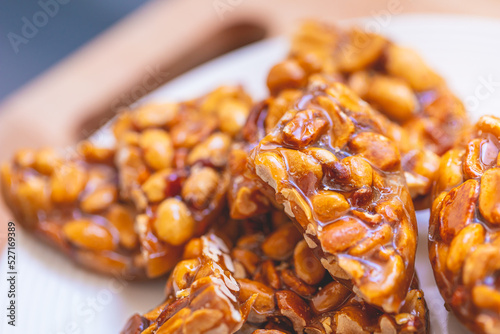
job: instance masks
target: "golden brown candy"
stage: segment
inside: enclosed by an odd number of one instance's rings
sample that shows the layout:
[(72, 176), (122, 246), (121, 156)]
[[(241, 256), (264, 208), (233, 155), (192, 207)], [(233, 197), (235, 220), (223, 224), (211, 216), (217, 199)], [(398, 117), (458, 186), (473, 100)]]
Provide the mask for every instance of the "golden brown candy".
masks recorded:
[[(55, 246), (85, 267), (104, 273), (120, 274), (130, 279), (145, 277), (145, 268), (140, 264), (141, 254), (138, 242), (138, 237), (134, 229), (135, 209), (129, 204), (117, 198), (117, 170), (109, 164), (108, 154), (93, 155), (88, 152), (99, 149), (90, 142), (86, 144), (87, 154), (80, 155), (70, 151), (66, 157), (60, 152), (53, 151), (49, 157), (47, 149), (34, 153), (34, 160), (28, 164), (24, 154), (18, 154), (10, 164), (3, 165), (0, 176), (3, 196), (17, 221), (32, 232)], [(101, 152), (108, 149), (100, 148)]]
[[(261, 140), (250, 156), (250, 167), (274, 193), (277, 202), (283, 205), (285, 212), (296, 221), (307, 243), (333, 277), (342, 281), (354, 290), (361, 298), (390, 312), (397, 312), (402, 305), (413, 274), (417, 235), (417, 230), (414, 210), (402, 170), (399, 151), (393, 140), (386, 136), (392, 124), (379, 114), (342, 84), (311, 80), (310, 87), (295, 104), (295, 108), (287, 111), (272, 131)], [(319, 127), (313, 125), (317, 119), (325, 120), (325, 124)], [(304, 142), (299, 142), (300, 136), (304, 136)], [(291, 141), (290, 133), (296, 137)], [(329, 153), (319, 153), (320, 149)]]
[(293, 36), (291, 51), (287, 59), (274, 66), (268, 75), (267, 83), (269, 90), (275, 99), (269, 109), (269, 121), (266, 121), (266, 134), (272, 128), (287, 110), (286, 103), (293, 91), (309, 86), (310, 79), (319, 73), (334, 81), (344, 82), (361, 97), (392, 120), (402, 126), (386, 135), (395, 141), (401, 151), (404, 171), (412, 197), (419, 200), (417, 204), (421, 206), (429, 205), (428, 200), (432, 178), (439, 164), (438, 158), (451, 148), (468, 126), (468, 117), (462, 103), (453, 95), (443, 79), (431, 69), (415, 51), (398, 45), (377, 34), (365, 32), (357, 28), (344, 29), (315, 22), (306, 22)]
[(437, 284), (446, 303), (460, 321), (476, 333), (496, 333), (500, 331), (500, 286), (498, 278), (500, 271), (500, 167), (498, 157), (500, 150), (500, 118), (492, 116), (482, 116), (467, 139), (444, 156), (438, 171), (433, 188), (433, 205), (431, 213), (429, 236), (429, 254)]
[[(78, 144), (75, 150), (57, 152), (49, 149), (19, 151), (13, 162), (3, 167), (1, 175), (3, 197), (19, 222), (49, 240), (82, 264), (106, 273), (120, 271), (132, 278), (160, 276), (171, 270), (180, 258), (183, 247), (189, 240), (206, 232), (224, 206), (229, 177), (227, 163), (231, 142), (240, 131), (251, 104), (251, 98), (239, 87), (222, 87), (197, 99), (180, 103), (152, 104), (121, 113), (93, 137)], [(112, 139), (113, 144), (105, 146), (96, 144), (100, 138)]]
[[(422, 291), (418, 289), (416, 278), (405, 298), (405, 307), (397, 314), (385, 313), (363, 301), (348, 289), (331, 278), (303, 240), (293, 240), (279, 230), (286, 228), (296, 229), (289, 221), (283, 222), (278, 215), (269, 215), (258, 220), (233, 222), (243, 229), (231, 250), (213, 233), (191, 241), (187, 246), (189, 250), (182, 261), (177, 264), (166, 285), (167, 300), (155, 309), (141, 316), (137, 314), (131, 317), (122, 334), (143, 333), (235, 333), (265, 333), (269, 334), (286, 333), (351, 333), (353, 327), (367, 333), (426, 333), (428, 329), (428, 313)], [(281, 246), (286, 245), (293, 250), (279, 259), (269, 258), (265, 251), (270, 243)], [(254, 264), (250, 268), (247, 263), (250, 258)]]

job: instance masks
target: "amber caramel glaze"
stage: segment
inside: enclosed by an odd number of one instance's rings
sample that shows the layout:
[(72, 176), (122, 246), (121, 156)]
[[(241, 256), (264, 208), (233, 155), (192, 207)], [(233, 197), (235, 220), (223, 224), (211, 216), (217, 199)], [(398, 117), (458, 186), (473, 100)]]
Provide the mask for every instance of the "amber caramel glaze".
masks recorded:
[(482, 116), (466, 140), (443, 156), (433, 187), (433, 201), (429, 232), (429, 254), (437, 284), (445, 301), (458, 318), (462, 322), (474, 332), (491, 334), (500, 332), (500, 153), (500, 118), (492, 116)]
[(128, 277), (157, 277), (171, 270), (181, 257), (183, 246), (192, 238), (204, 234), (225, 206), (229, 176), (227, 161), (233, 139), (238, 138), (250, 110), (251, 100), (241, 87), (219, 87), (201, 98), (179, 103), (149, 104), (120, 114), (96, 134), (92, 139), (105, 139), (109, 148), (104, 148), (86, 140), (73, 149), (59, 154), (52, 150), (23, 150), (18, 152), (11, 163), (2, 168), (2, 190), (6, 201), (19, 223), (51, 240), (80, 263), (108, 273), (119, 271)]
[(203, 234), (226, 205), (226, 195), (229, 182), (228, 157), (233, 140), (241, 137), (241, 131), (249, 112), (252, 100), (240, 87), (227, 87), (219, 88), (201, 98), (177, 104), (150, 105), (122, 114), (113, 125), (113, 132), (117, 141), (117, 152), (115, 161), (119, 174), (120, 195), (124, 198), (132, 201), (141, 213), (135, 220), (142, 251), (145, 255), (147, 275), (152, 278), (165, 273), (171, 269), (180, 255), (179, 249), (192, 238)]
[[(401, 125), (403, 130), (397, 141), (402, 153), (402, 161), (409, 188), (413, 198), (418, 200), (419, 205), (427, 206), (433, 175), (439, 163), (438, 158), (451, 148), (468, 126), (468, 116), (463, 105), (448, 88), (444, 80), (430, 68), (415, 51), (400, 46), (379, 35), (365, 32), (358, 28), (344, 29), (315, 22), (308, 22), (301, 27), (293, 37), (292, 45), (289, 57), (272, 68), (267, 79), (267, 84), (272, 95), (276, 96), (283, 91), (303, 88), (308, 85), (308, 77), (319, 73), (345, 83), (361, 97), (392, 120)], [(271, 123), (281, 118), (271, 116)]]
[[(418, 281), (414, 279), (403, 306), (398, 314), (386, 314), (379, 309), (369, 305), (341, 284), (332, 279), (307, 245), (294, 225), (280, 212), (274, 212), (258, 225), (254, 224), (252, 229), (246, 229), (230, 251), (219, 238), (212, 234), (192, 240), (186, 247), (183, 259), (175, 268), (166, 285), (167, 298), (165, 302), (148, 313), (131, 317), (122, 334), (183, 333), (212, 333), (216, 327), (218, 333), (232, 333), (239, 329), (238, 333), (312, 333), (322, 334), (359, 332), (364, 333), (426, 333), (428, 329), (428, 313), (422, 291), (418, 289)], [(246, 224), (239, 221), (238, 226)]]
[(166, 291), (167, 299), (162, 305), (142, 316), (137, 314), (131, 317), (123, 330), (121, 334), (184, 333), (234, 333), (241, 327), (248, 313), (248, 308), (256, 298), (249, 299), (248, 305), (239, 303), (238, 298), (240, 287), (233, 276), (234, 268), (228, 249), (222, 240), (214, 234), (208, 234), (199, 238), (192, 239), (186, 249), (186, 254), (183, 260), (177, 263), (167, 283)]
[(341, 83), (313, 80), (308, 89), (296, 102), (294, 108), (287, 111), (275, 127), (252, 152), (249, 159), (252, 170), (274, 190), (278, 202), (284, 205), (285, 212), (296, 221), (308, 244), (316, 253), (333, 277), (344, 282), (365, 300), (390, 312), (397, 312), (402, 304), (414, 273), (414, 262), (417, 239), (417, 228), (414, 210), (401, 168), (400, 155), (395, 142), (389, 139), (390, 123)]
[[(15, 219), (26, 228), (55, 246), (83, 266), (105, 273), (112, 273), (130, 279), (140, 278), (146, 276), (141, 261), (138, 239), (134, 229), (135, 210), (128, 204), (118, 198), (117, 170), (111, 165), (113, 150), (100, 149), (100, 162), (96, 162), (96, 156), (70, 154), (71, 158), (47, 149), (37, 151), (29, 150), (18, 151), (11, 164), (4, 164), (1, 169), (2, 193), (4, 199), (14, 215)], [(89, 153), (91, 143), (84, 143), (84, 148)]]

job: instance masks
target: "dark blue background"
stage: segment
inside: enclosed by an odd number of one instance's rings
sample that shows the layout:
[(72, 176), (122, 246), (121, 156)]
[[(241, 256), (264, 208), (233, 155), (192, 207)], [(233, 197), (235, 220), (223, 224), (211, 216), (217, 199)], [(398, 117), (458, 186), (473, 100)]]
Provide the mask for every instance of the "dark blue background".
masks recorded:
[(38, 33), (26, 44), (20, 44), (18, 53), (16, 54), (8, 38), (9, 31), (22, 36), (21, 31), (23, 24), (22, 17), (26, 17), (31, 21), (35, 13), (41, 10), (38, 0), (0, 0), (0, 100), (57, 62), (140, 6), (147, 1), (143, 0), (64, 0), (69, 2), (59, 7), (59, 12), (53, 17), (49, 17), (47, 24), (39, 29)]

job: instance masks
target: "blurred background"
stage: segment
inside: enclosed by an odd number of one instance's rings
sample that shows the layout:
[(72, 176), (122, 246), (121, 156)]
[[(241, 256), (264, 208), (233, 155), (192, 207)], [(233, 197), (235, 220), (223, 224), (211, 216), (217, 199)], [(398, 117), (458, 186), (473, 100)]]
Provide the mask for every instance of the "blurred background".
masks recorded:
[[(146, 2), (145, 0), (130, 0), (110, 1), (88, 0), (73, 0), (64, 5), (60, 5), (59, 10), (35, 36), (26, 43), (20, 44), (17, 52), (12, 46), (8, 34), (13, 33), (22, 36), (22, 30), (25, 23), (22, 18), (32, 18), (34, 14), (42, 9), (38, 1), (14, 0), (5, 0), (0, 2), (0, 35), (7, 38), (0, 38), (0, 78), (0, 100), (48, 68), (52, 66), (91, 39)], [(48, 4), (50, 1), (42, 1)], [(13, 39), (17, 38), (11, 35)]]
[[(235, 35), (243, 40), (235, 43), (234, 38), (230, 45), (216, 46), (217, 50), (203, 49), (203, 56), (183, 66), (179, 66), (178, 73), (170, 73), (170, 80), (188, 68), (236, 47), (270, 35), (286, 31), (290, 22), (299, 16), (303, 17), (314, 16), (329, 20), (348, 19), (355, 17), (380, 15), (380, 11), (389, 11), (392, 7), (397, 8), (398, 14), (419, 12), (464, 14), (473, 15), (498, 16), (499, 0), (462, 1), (458, 7), (453, 0), (432, 1), (428, 0), (357, 0), (347, 3), (341, 0), (285, 1), (280, 0), (272, 2), (259, 0), (134, 0), (108, 1), (86, 0), (42, 0), (32, 1), (5, 0), (0, 2), (0, 32), (3, 37), (0, 41), (0, 86), (0, 102), (19, 88), (59, 62), (128, 15), (148, 3), (160, 3), (148, 7), (164, 10), (166, 20), (175, 19), (174, 31), (154, 31), (142, 30), (146, 34), (154, 33), (166, 37), (173, 34), (185, 35), (184, 31), (198, 31), (201, 36), (206, 24), (209, 23), (208, 30), (215, 25), (227, 27), (242, 24), (235, 31), (248, 31), (248, 24), (259, 25), (266, 31), (254, 32), (252, 37), (245, 37), (240, 33)], [(0, 111), (5, 109), (0, 104)], [(157, 16), (162, 14), (156, 11)]]

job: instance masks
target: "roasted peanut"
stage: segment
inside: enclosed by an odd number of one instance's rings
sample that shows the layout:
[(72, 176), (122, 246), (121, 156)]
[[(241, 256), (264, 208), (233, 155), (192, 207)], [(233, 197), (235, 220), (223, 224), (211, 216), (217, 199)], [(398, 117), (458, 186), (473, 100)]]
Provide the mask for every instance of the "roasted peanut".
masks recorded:
[(296, 242), (301, 239), (300, 233), (294, 225), (290, 224), (286, 224), (275, 231), (267, 237), (261, 246), (263, 252), (269, 257), (273, 259), (279, 260), (283, 260), (289, 257), (292, 253)]
[(195, 227), (196, 223), (189, 210), (183, 202), (175, 198), (168, 198), (161, 203), (158, 207), (157, 213), (157, 217), (154, 221), (155, 230), (159, 238), (168, 243), (175, 246), (183, 244), (189, 240), (193, 235), (195, 231)]
[(301, 296), (306, 297), (313, 295), (316, 291), (316, 287), (311, 285), (307, 284), (297, 277), (293, 271), (289, 269), (284, 269), (281, 273), (282, 280), (284, 285)]
[(284, 162), (278, 154), (265, 152), (256, 156), (255, 160), (255, 164), (256, 174), (261, 178), (274, 189), (277, 190), (281, 187), (281, 183), (287, 180), (286, 173), (286, 168)]
[(68, 240), (78, 246), (98, 251), (103, 250), (111, 250), (115, 248), (115, 243), (111, 234), (107, 229), (88, 220), (83, 219), (69, 222), (63, 227), (63, 232)]
[(36, 152), (34, 164), (34, 168), (41, 174), (50, 175), (54, 170), (61, 162), (60, 158), (54, 150), (50, 148), (46, 148)]
[(280, 277), (276, 268), (271, 260), (267, 260), (262, 263), (262, 265), (261, 269), (267, 283), (271, 287), (276, 290), (280, 289), (281, 286)]
[(359, 156), (350, 156), (345, 158), (340, 162), (346, 167), (349, 172), (349, 179), (348, 184), (352, 187), (356, 189), (365, 186), (371, 187), (372, 183), (372, 168), (368, 162), (363, 158)]
[(252, 295), (257, 294), (257, 298), (253, 306), (253, 310), (259, 315), (265, 315), (270, 313), (275, 309), (274, 291), (270, 288), (263, 284), (259, 282), (246, 279), (239, 279), (238, 283), (240, 286), (240, 295), (239, 297), (241, 301), (244, 301), (251, 297)]
[(370, 81), (369, 88), (366, 94), (366, 98), (371, 102), (380, 107), (385, 114), (390, 118), (399, 122), (403, 122), (411, 118), (417, 110), (418, 104), (417, 99), (414, 93), (408, 85), (403, 80), (387, 76), (377, 75)]
[(24, 168), (29, 168), (33, 166), (34, 166), (36, 157), (36, 151), (31, 149), (21, 149), (14, 154), (13, 161), (20, 166)]
[(298, 278), (310, 285), (314, 285), (319, 283), (323, 278), (325, 274), (325, 270), (321, 263), (314, 255), (311, 249), (307, 245), (306, 241), (302, 240), (296, 245), (294, 252), (294, 262), (295, 272)]
[(327, 121), (321, 113), (308, 109), (297, 113), (294, 117), (283, 129), (284, 142), (297, 148), (301, 148), (306, 146), (317, 139), (322, 133), (326, 127)]
[(303, 68), (299, 64), (299, 63), (293, 60), (286, 60), (272, 67), (268, 75), (267, 80), (267, 86), (272, 94), (275, 94), (284, 89), (291, 88), (298, 88), (303, 86), (306, 82), (306, 74)]
[(280, 152), (283, 157), (284, 157), (290, 171), (290, 175), (294, 178), (298, 180), (311, 174), (314, 178), (313, 180), (321, 180), (323, 174), (322, 169), (320, 164), (311, 157), (299, 151), (292, 150), (286, 149), (282, 149)]
[(47, 182), (41, 177), (34, 176), (26, 179), (24, 183), (19, 184), (15, 192), (15, 196), (18, 202), (19, 208), (21, 211), (24, 219), (26, 219), (28, 224), (29, 224), (37, 220), (39, 212), (45, 212), (51, 209), (50, 195), (48, 189)]
[(82, 198), (81, 205), (81, 209), (85, 212), (91, 213), (95, 213), (103, 210), (108, 207), (112, 204), (117, 201), (117, 188), (113, 185), (103, 185), (92, 192), (86, 195)]
[(480, 160), (481, 148), (481, 139), (476, 139), (469, 142), (467, 149), (463, 166), (464, 170), (464, 174), (469, 178), (480, 178), (484, 171), (482, 164)]
[(382, 36), (373, 34), (366, 33), (360, 29), (353, 29), (348, 32), (349, 43), (340, 46), (340, 52), (338, 52), (338, 66), (341, 71), (350, 72), (357, 71), (368, 66), (379, 58), (382, 53), (387, 42)]
[(90, 140), (86, 140), (82, 142), (77, 146), (78, 153), (82, 155), (86, 161), (94, 163), (104, 163), (108, 164), (112, 162), (114, 157), (115, 151), (114, 147), (102, 147), (97, 145)]
[(479, 130), (484, 132), (485, 133), (490, 133), (495, 136), (499, 141), (500, 139), (500, 118), (494, 116), (490, 116), (486, 115), (487, 116), (482, 116), (478, 121), (477, 125), (476, 126)]
[(316, 215), (321, 222), (330, 222), (343, 215), (347, 211), (349, 210), (350, 206), (345, 197), (341, 194), (333, 191), (329, 191), (323, 190), (312, 197), (312, 204)]
[(466, 257), (470, 252), (474, 250), (474, 247), (484, 242), (485, 235), (485, 231), (483, 226), (479, 224), (471, 224), (463, 228), (452, 241), (450, 245), (450, 249), (448, 253), (447, 264), (447, 268), (453, 272), (457, 272), (461, 268)]
[(497, 313), (500, 312), (500, 292), (488, 286), (480, 285), (473, 288), (472, 296), (474, 302), (478, 307), (491, 310)]
[(170, 133), (174, 147), (190, 148), (190, 149), (204, 140), (217, 129), (217, 119), (210, 117), (201, 117), (197, 115), (192, 115), (171, 128)]
[(363, 239), (368, 233), (366, 226), (360, 221), (352, 217), (348, 217), (337, 220), (333, 223), (326, 226), (319, 236), (320, 241), (321, 240), (324, 251), (334, 254), (347, 249), (355, 245), (359, 241)]
[(57, 168), (51, 177), (50, 184), (52, 201), (59, 203), (66, 203), (75, 202), (85, 187), (87, 180), (87, 174), (85, 170), (75, 165), (69, 165), (61, 168)]
[(178, 263), (175, 267), (172, 273), (173, 282), (175, 286), (175, 291), (183, 290), (189, 287), (194, 279), (196, 273), (199, 268), (200, 264), (200, 260), (196, 259), (184, 260)]
[(188, 156), (187, 159), (188, 164), (192, 165), (199, 161), (203, 161), (205, 160), (211, 162), (213, 166), (220, 167), (225, 165), (229, 151), (231, 139), (228, 135), (221, 133), (215, 133), (208, 138), (203, 142), (194, 147)]
[(296, 331), (301, 331), (311, 319), (311, 312), (309, 306), (304, 302), (305, 301), (292, 291), (284, 290), (276, 292), (276, 298), (278, 307), (282, 315), (286, 317), (292, 322), (293, 326)]
[(331, 282), (322, 289), (317, 292), (311, 299), (312, 305), (316, 313), (322, 313), (330, 311), (337, 308), (339, 306), (353, 293), (339, 282), (335, 282)]
[(481, 189), (479, 197), (479, 209), (481, 213), (486, 220), (492, 224), (500, 224), (500, 168), (494, 168), (485, 172), (481, 178)]
[(306, 149), (302, 152), (304, 153), (311, 156), (315, 159), (321, 164), (324, 165), (328, 165), (338, 161), (338, 158), (331, 152), (325, 149), (313, 147), (311, 147)]
[(173, 122), (179, 111), (178, 105), (173, 103), (167, 103), (165, 104), (149, 104), (142, 106), (135, 110), (132, 114), (132, 122), (138, 129), (143, 130), (149, 128), (160, 128), (168, 125)]
[(223, 102), (219, 108), (220, 126), (221, 130), (229, 135), (234, 136), (239, 132), (245, 123), (246, 120), (249, 113), (249, 106), (245, 103), (239, 100), (235, 99), (228, 99)]
[(165, 131), (154, 129), (148, 129), (142, 133), (139, 139), (139, 145), (144, 153), (144, 159), (149, 166), (155, 170), (159, 170), (171, 167), (173, 162), (173, 145), (169, 135)]
[(259, 258), (256, 254), (249, 250), (243, 249), (235, 249), (232, 253), (232, 257), (241, 263), (249, 274), (252, 275), (254, 274), (257, 268), (260, 259)]
[(151, 202), (157, 202), (161, 201), (165, 198), (168, 185), (167, 184), (167, 178), (173, 170), (169, 169), (164, 169), (153, 174), (144, 182), (141, 188), (147, 198)]
[(197, 208), (203, 209), (207, 206), (215, 192), (220, 180), (218, 173), (213, 169), (209, 167), (204, 167), (200, 169), (194, 169), (191, 174), (186, 180), (182, 188), (181, 194), (184, 200)]
[(455, 186), (459, 185), (463, 182), (463, 178), (462, 167), (463, 166), (462, 159), (464, 152), (461, 150), (453, 149), (448, 152), (442, 157), (437, 174), (437, 182), (435, 187), (436, 191), (448, 190)]
[(392, 170), (400, 165), (400, 155), (396, 145), (387, 138), (378, 134), (367, 132), (363, 132), (354, 137), (354, 138), (350, 143), (350, 147), (354, 152), (358, 153), (369, 161), (371, 161), (375, 167), (379, 168), (382, 170)]
[(442, 80), (436, 73), (427, 66), (419, 55), (412, 50), (394, 45), (390, 45), (387, 50), (387, 60), (386, 65), (388, 73), (397, 77), (399, 77), (407, 81), (412, 88), (417, 91), (422, 91), (427, 89), (431, 89), (442, 83)]
[(479, 193), (479, 183), (474, 180), (468, 180), (460, 186), (451, 190), (443, 200), (443, 208), (439, 214), (440, 224), (440, 233), (441, 237), (445, 242), (449, 242), (461, 229), (471, 222), (476, 207), (476, 203)]
[(138, 240), (137, 235), (134, 228), (134, 219), (133, 212), (120, 204), (116, 204), (111, 206), (106, 216), (107, 218), (118, 231), (119, 234), (120, 244), (129, 249), (134, 249), (137, 245)]

